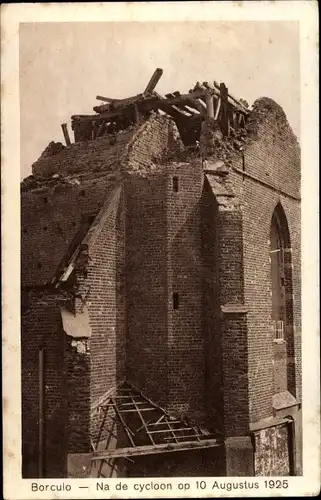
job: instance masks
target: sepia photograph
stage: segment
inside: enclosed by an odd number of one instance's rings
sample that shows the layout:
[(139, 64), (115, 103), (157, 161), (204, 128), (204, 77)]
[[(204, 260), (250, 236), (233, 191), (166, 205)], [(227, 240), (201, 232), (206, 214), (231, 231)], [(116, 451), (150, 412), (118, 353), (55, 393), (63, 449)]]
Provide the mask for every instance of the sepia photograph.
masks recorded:
[[(173, 495), (171, 478), (196, 478), (197, 495), (222, 496), (225, 490), (244, 495), (255, 494), (264, 480), (271, 495), (286, 492), (291, 476), (303, 477), (306, 464), (303, 459), (305, 399), (302, 390), (303, 357), (302, 300), (302, 173), (301, 165), (302, 117), (300, 26), (299, 20), (183, 20), (139, 22), (134, 20), (56, 21), (26, 20), (18, 24), (20, 150), (19, 211), (20, 264), (19, 359), (18, 374), (21, 393), (19, 405), (20, 472), (22, 480), (32, 480), (29, 492), (67, 494), (74, 480), (95, 479), (95, 493), (112, 492), (110, 480), (141, 479), (134, 486), (135, 493)], [(85, 482), (77, 488), (84, 494), (89, 491)], [(232, 487), (224, 486), (227, 477)]]
[[(20, 25), (21, 140), (22, 161), (21, 206), (21, 349), (23, 477), (229, 476), (284, 476), (301, 474), (300, 170), (299, 118), (299, 23), (248, 23), (156, 24), (139, 27), (134, 24), (24, 24)], [(176, 32), (176, 46), (171, 47), (170, 31)], [(160, 59), (163, 68), (153, 67)], [(184, 49), (188, 60), (181, 61)]]

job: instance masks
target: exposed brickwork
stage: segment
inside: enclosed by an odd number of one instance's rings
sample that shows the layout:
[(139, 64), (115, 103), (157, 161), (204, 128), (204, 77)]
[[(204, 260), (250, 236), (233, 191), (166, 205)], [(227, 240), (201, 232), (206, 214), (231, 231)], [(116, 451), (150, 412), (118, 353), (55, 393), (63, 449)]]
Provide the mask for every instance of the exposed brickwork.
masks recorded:
[(127, 149), (127, 157), (128, 163), (126, 170), (134, 173), (136, 172), (141, 175), (145, 175), (153, 170), (158, 169), (157, 165), (165, 165), (172, 161), (182, 160), (186, 157), (187, 153), (179, 136), (175, 123), (168, 116), (155, 116), (143, 124), (137, 132), (135, 140), (130, 143)]
[(78, 174), (82, 172), (89, 172), (110, 171), (120, 167), (128, 144), (132, 138), (135, 132), (135, 127), (127, 131), (120, 133), (116, 136), (105, 136), (94, 141), (78, 142), (73, 144), (67, 148), (62, 149), (58, 154), (42, 157), (33, 164), (33, 175), (41, 177), (50, 177), (56, 174), (65, 176), (69, 175)]
[(273, 363), (274, 383), (273, 392), (276, 393), (282, 392), (287, 390), (288, 385), (287, 378), (287, 361), (286, 342), (279, 343), (274, 340), (273, 349)]
[(127, 211), (126, 230), (126, 293), (127, 315), (127, 377), (153, 399), (160, 404), (167, 405), (168, 381), (167, 360), (168, 350), (167, 327), (167, 244), (166, 205), (164, 201), (167, 180), (164, 176), (155, 174), (147, 179), (139, 177), (132, 178), (127, 185), (126, 207)]
[(217, 224), (218, 206), (207, 180), (205, 179), (202, 196), (203, 201), (202, 208), (202, 235), (203, 257), (203, 287), (204, 309), (204, 327), (205, 361), (206, 403), (208, 418), (207, 425), (211, 428), (215, 428), (223, 432), (224, 428), (224, 411), (223, 398), (224, 394), (222, 376), (222, 336), (220, 323), (221, 317), (219, 287), (219, 268), (216, 256), (218, 255), (218, 241), (216, 228)]
[[(90, 396), (91, 404), (95, 403), (108, 391), (125, 379), (125, 299), (124, 246), (125, 242), (123, 198), (122, 191), (115, 193), (110, 205), (108, 217), (93, 245), (89, 249), (90, 264), (87, 270), (86, 278), (80, 287), (80, 291), (86, 298), (86, 303), (88, 307), (92, 332), (90, 340), (91, 363), (90, 378)], [(102, 415), (95, 413), (92, 419), (91, 438), (95, 440), (99, 431), (99, 426)]]
[[(216, 138), (204, 164), (184, 147), (174, 122), (166, 116), (153, 116), (143, 123), (117, 135), (75, 144), (68, 148), (52, 147), (33, 166), (34, 175), (22, 185), (22, 284), (27, 300), (23, 303), (22, 336), (22, 361), (24, 464), (30, 461), (29, 476), (37, 475), (38, 395), (38, 350), (43, 345), (47, 351), (46, 436), (48, 442), (47, 475), (63, 475), (66, 453), (87, 452), (96, 444), (103, 415), (98, 409), (99, 402), (126, 377), (150, 398), (175, 414), (186, 416), (227, 437), (248, 436), (250, 424), (273, 415), (272, 397), (276, 392), (289, 391), (300, 400), (301, 391), (300, 214), (300, 157), (298, 144), (286, 121), (283, 111), (271, 100), (264, 98), (256, 102), (241, 140)], [(270, 234), (272, 216), (278, 205), (288, 236), (284, 260), (286, 315), (285, 344), (273, 343), (271, 291)], [(133, 475), (146, 471), (146, 475), (188, 475), (195, 471), (211, 475), (225, 474), (225, 458), (219, 454), (213, 461), (205, 452), (141, 459), (127, 470)], [(282, 476), (288, 462), (288, 438), (284, 430), (272, 428), (255, 434), (257, 474), (270, 470)], [(89, 315), (89, 329), (76, 338), (63, 332), (60, 306), (67, 300), (70, 311), (80, 315), (85, 304)], [(76, 248), (80, 250), (73, 262), (74, 270), (67, 282), (56, 281), (57, 289), (48, 288), (58, 270), (66, 269)], [(122, 438), (116, 425), (112, 446), (121, 446)], [(37, 292), (30, 301), (30, 287), (47, 287), (45, 294)], [(57, 448), (58, 436), (64, 436), (65, 449)], [(276, 439), (278, 443), (276, 455), (271, 454)], [(120, 465), (118, 475), (125, 475), (124, 467)], [(224, 165), (217, 166), (217, 161), (224, 159)]]
[(98, 213), (113, 183), (109, 180), (87, 180), (80, 185), (59, 183), (52, 189), (44, 187), (41, 191), (22, 192), (21, 231), (21, 277), (23, 286), (37, 286), (50, 283), (71, 242), (78, 232), (85, 217)]
[[(292, 261), (293, 267), (292, 280), (294, 299), (294, 338), (288, 338), (288, 344), (294, 343), (295, 356), (296, 388), (294, 392), (299, 398), (301, 384), (300, 371), (301, 361), (300, 356), (301, 348), (300, 344), (301, 332), (300, 319), (301, 315), (300, 290), (300, 153), (298, 144), (279, 107), (269, 100), (265, 110), (265, 100), (258, 100), (248, 126), (251, 138), (242, 158), (241, 152), (232, 158), (233, 173), (231, 173), (235, 192), (242, 205), (243, 225), (244, 281), (245, 304), (248, 308), (249, 389), (250, 393), (250, 406), (251, 422), (270, 416), (272, 412), (271, 401), (273, 390), (273, 335), (271, 324), (271, 275), (269, 255), (270, 245), (269, 239), (272, 216), (278, 202), (282, 205), (288, 225), (292, 250)], [(293, 365), (293, 356), (288, 356), (288, 364)]]
[(57, 295), (39, 291), (26, 293), (22, 295), (23, 306), (27, 305), (21, 318), (22, 330), (21, 336), (22, 346), (22, 421), (23, 443), (23, 477), (37, 477), (38, 473), (39, 439), (39, 403), (40, 399), (39, 386), (39, 350), (44, 348), (44, 370), (43, 374), (44, 388), (43, 398), (44, 402), (44, 414), (46, 430), (44, 444), (44, 471), (48, 477), (63, 477), (65, 470), (64, 460), (66, 449), (66, 443), (61, 425), (61, 421), (67, 421), (67, 415), (65, 379), (63, 333), (59, 306), (65, 302)]
[[(90, 362), (89, 343), (87, 339), (74, 339), (70, 337), (65, 337), (65, 365), (67, 372), (67, 377), (66, 384), (68, 392), (68, 425), (66, 431), (68, 442), (68, 453), (74, 453), (78, 452), (81, 453), (90, 451), (90, 434), (89, 430), (90, 414), (89, 408), (90, 390)], [(66, 422), (59, 422), (60, 428)]]
[[(198, 420), (204, 419), (205, 364), (204, 347), (203, 318), (203, 295), (202, 282), (203, 272), (201, 217), (201, 198), (203, 183), (203, 176), (200, 162), (193, 164), (172, 165), (168, 171), (166, 196), (167, 202), (167, 251), (168, 257), (167, 266), (168, 310), (168, 374), (169, 378), (168, 399), (168, 407), (169, 411), (182, 413)], [(174, 310), (173, 297), (174, 292), (178, 297), (178, 307)], [(173, 184), (173, 177), (177, 178), (178, 188), (177, 193)]]

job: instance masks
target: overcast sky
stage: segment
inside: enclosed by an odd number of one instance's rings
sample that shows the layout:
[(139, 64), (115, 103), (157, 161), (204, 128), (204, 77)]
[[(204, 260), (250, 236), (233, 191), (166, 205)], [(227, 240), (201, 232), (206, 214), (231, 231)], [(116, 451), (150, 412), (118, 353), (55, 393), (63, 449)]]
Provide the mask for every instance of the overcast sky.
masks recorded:
[(20, 25), (20, 82), (21, 116), (21, 178), (31, 174), (31, 166), (51, 140), (64, 142), (60, 123), (67, 122), (71, 133), (70, 116), (74, 114), (90, 114), (94, 105), (99, 104), (96, 95), (119, 98), (134, 95), (143, 91), (154, 70), (159, 67), (165, 71), (155, 90), (163, 94), (177, 90), (185, 92), (194, 86), (197, 81), (224, 82), (235, 97), (246, 99), (251, 105), (257, 97), (270, 96), (282, 106), (296, 135), (300, 136), (299, 104), (300, 80), (299, 67), (299, 26), (297, 22), (249, 22), (168, 23), (32, 23)]

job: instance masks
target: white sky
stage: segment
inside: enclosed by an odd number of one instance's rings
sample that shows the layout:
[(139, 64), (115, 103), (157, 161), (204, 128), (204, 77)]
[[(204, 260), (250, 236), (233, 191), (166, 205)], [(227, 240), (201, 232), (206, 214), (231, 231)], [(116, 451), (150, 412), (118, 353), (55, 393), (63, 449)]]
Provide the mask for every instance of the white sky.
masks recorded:
[(60, 123), (68, 122), (71, 135), (70, 115), (92, 113), (93, 106), (99, 104), (95, 95), (103, 95), (117, 98), (131, 96), (143, 91), (154, 70), (159, 66), (165, 71), (156, 88), (159, 93), (165, 93), (177, 90), (184, 92), (193, 87), (197, 81), (224, 82), (235, 97), (246, 99), (250, 105), (259, 97), (266, 96), (271, 97), (282, 106), (296, 135), (300, 136), (299, 100), (300, 92), (299, 26), (295, 21), (250, 21), (246, 22), (173, 22), (145, 23), (141, 22), (87, 23), (29, 23), (20, 25), (20, 82), (21, 126), (21, 178), (31, 174), (31, 166), (51, 140), (64, 142)]

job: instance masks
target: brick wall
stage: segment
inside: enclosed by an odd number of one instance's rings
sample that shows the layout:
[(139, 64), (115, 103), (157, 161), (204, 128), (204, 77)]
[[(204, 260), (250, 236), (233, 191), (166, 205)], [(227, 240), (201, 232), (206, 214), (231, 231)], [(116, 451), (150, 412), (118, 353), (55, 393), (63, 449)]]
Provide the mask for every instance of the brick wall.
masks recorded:
[[(271, 273), (269, 256), (270, 244), (269, 240), (272, 215), (278, 202), (282, 205), (288, 224), (292, 249), (293, 270), (292, 274), (294, 301), (294, 333), (288, 335), (288, 343), (294, 344), (296, 381), (296, 395), (300, 395), (300, 340), (301, 336), (300, 321), (301, 314), (300, 293), (300, 158), (299, 147), (295, 138), (278, 106), (274, 106), (264, 101), (258, 103), (252, 117), (252, 123), (257, 120), (254, 134), (245, 150), (243, 162), (240, 154), (232, 160), (232, 169), (231, 175), (235, 192), (242, 204), (243, 224), (244, 286), (245, 303), (248, 309), (249, 386), (251, 421), (255, 421), (272, 415), (273, 373), (273, 335), (271, 325)], [(287, 355), (288, 370), (293, 371), (293, 356)], [(262, 112), (264, 116), (257, 116)]]
[(83, 172), (108, 172), (119, 168), (121, 164), (127, 145), (137, 130), (134, 127), (125, 131), (119, 133), (116, 137), (113, 135), (104, 136), (95, 140), (79, 142), (72, 144), (68, 147), (64, 147), (61, 151), (53, 155), (47, 155), (43, 154), (33, 165), (32, 171), (35, 176), (47, 178), (57, 174), (64, 176), (76, 174), (80, 174)]
[(220, 300), (219, 289), (219, 273), (217, 256), (218, 252), (217, 228), (218, 206), (207, 180), (205, 179), (202, 196), (202, 237), (203, 259), (204, 264), (203, 273), (204, 321), (205, 365), (205, 372), (206, 402), (208, 417), (207, 427), (217, 429), (222, 433), (224, 430), (223, 378), (222, 365), (222, 342)]
[(243, 301), (244, 294), (243, 290), (244, 282), (243, 272), (242, 231), (242, 214), (238, 208), (231, 208), (219, 207), (217, 222), (218, 258), (219, 272), (219, 292), (222, 318), (221, 322), (222, 354), (224, 417), (224, 430), (227, 437), (247, 434), (249, 425), (248, 351), (247, 334), (247, 319)]
[(90, 345), (88, 339), (83, 338), (77, 339), (65, 335), (64, 363), (67, 374), (66, 383), (68, 402), (68, 416), (66, 433), (67, 439), (67, 451), (70, 453), (85, 453), (90, 451), (90, 354)]
[(61, 322), (60, 305), (64, 302), (60, 297), (54, 294), (43, 292), (34, 293), (30, 292), (22, 295), (23, 307), (21, 321), (22, 328), (21, 337), (22, 346), (21, 353), (22, 415), (23, 457), (23, 477), (38, 477), (39, 441), (39, 350), (44, 348), (44, 371), (43, 375), (44, 385), (44, 416), (45, 420), (44, 439), (44, 474), (50, 477), (63, 477), (65, 464), (64, 460), (66, 448), (64, 439), (65, 431), (64, 424), (67, 420), (65, 364), (64, 366), (64, 335)]
[[(43, 332), (49, 331), (48, 340), (49, 360), (58, 359), (62, 367), (58, 376), (51, 375), (54, 384), (64, 377), (63, 391), (55, 387), (52, 396), (58, 406), (60, 400), (67, 404), (68, 417), (63, 418), (68, 427), (66, 446), (69, 452), (87, 452), (97, 437), (103, 415), (95, 410), (90, 417), (90, 405), (95, 405), (101, 396), (125, 378), (125, 261), (125, 214), (124, 199), (122, 194), (113, 204), (98, 237), (89, 249), (86, 269), (80, 267), (73, 291), (85, 301), (89, 312), (91, 332), (91, 338), (74, 339), (64, 335), (61, 324), (60, 305), (55, 304), (55, 312), (48, 311), (48, 303), (38, 307), (30, 321), (22, 323), (23, 347), (23, 389), (26, 393), (24, 403), (31, 411), (24, 411), (24, 416), (34, 420), (33, 424), (24, 421), (24, 431), (25, 463), (29, 462), (28, 455), (36, 453), (37, 444), (32, 451), (30, 444), (35, 442), (37, 431), (37, 403), (38, 399), (35, 360), (27, 354), (30, 344), (39, 344), (34, 322), (36, 318)], [(142, 169), (147, 165), (149, 172), (152, 165), (147, 160), (153, 150), (153, 159), (159, 161), (181, 145), (168, 118), (156, 117), (139, 128), (139, 146), (132, 148), (131, 141), (137, 130), (132, 129), (113, 138), (109, 137), (72, 145), (51, 156), (43, 155), (33, 166), (34, 177), (22, 185), (22, 287), (45, 285), (51, 281), (83, 223), (84, 217), (97, 215), (119, 176), (119, 167), (122, 160), (127, 169), (134, 171), (137, 165)], [(55, 432), (49, 433), (49, 437), (65, 431), (63, 424), (56, 419)], [(61, 346), (49, 341), (58, 328), (60, 332)], [(56, 474), (58, 465), (48, 466), (51, 474)], [(165, 343), (158, 339), (159, 347), (166, 350)], [(32, 474), (37, 474), (35, 461)], [(118, 169), (116, 176), (108, 172)], [(63, 459), (55, 461), (63, 467)], [(160, 301), (165, 309), (167, 300)], [(159, 263), (154, 263), (156, 275)], [(136, 237), (136, 229), (134, 228), (133, 243)], [(160, 249), (156, 247), (156, 252), (161, 255)], [(133, 159), (129, 165), (125, 162)], [(140, 236), (144, 239), (144, 230)], [(29, 439), (28, 431), (33, 435)]]
[[(167, 406), (170, 411), (177, 411), (190, 414), (197, 418), (204, 417), (204, 356), (202, 271), (201, 210), (202, 175), (200, 165), (180, 164), (166, 165), (166, 174), (151, 174), (147, 178), (131, 177), (127, 184), (126, 266), (127, 320), (127, 371), (129, 379), (156, 401)], [(173, 310), (173, 293), (178, 294), (178, 310)], [(173, 177), (178, 178), (178, 193), (173, 190)]]
[(164, 176), (155, 174), (146, 178), (131, 176), (126, 185), (126, 281), (127, 343), (127, 378), (142, 390), (152, 399), (160, 404), (166, 404), (168, 387), (167, 356), (168, 349), (167, 338), (167, 247), (166, 206), (164, 202), (166, 189), (166, 180)]
[(158, 165), (167, 165), (172, 160), (180, 161), (187, 155), (183, 144), (180, 138), (176, 125), (170, 117), (166, 116), (156, 116), (152, 117), (141, 126), (136, 133), (135, 140), (129, 146), (127, 156), (128, 163), (126, 169), (132, 173), (136, 172), (143, 175), (158, 169)]
[(287, 374), (287, 361), (286, 342), (273, 341), (273, 381), (274, 379), (273, 391), (274, 393), (283, 392), (288, 389)]
[(268, 183), (278, 189), (294, 197), (300, 197), (300, 148), (297, 140), (287, 121), (286, 117), (281, 107), (269, 98), (261, 98), (254, 103), (250, 118), (246, 128), (250, 129), (251, 138), (250, 147), (245, 150), (245, 172), (253, 175), (262, 181)]
[(301, 304), (301, 211), (300, 202), (283, 196), (281, 200), (287, 219), (290, 235), (292, 252), (291, 253), (292, 282), (293, 304), (293, 347), (294, 353), (288, 353), (288, 368), (290, 373), (295, 372), (295, 388), (292, 384), (289, 380), (291, 391), (301, 402), (302, 394), (302, 341), (301, 318), (302, 311)]
[[(114, 388), (125, 379), (125, 296), (124, 251), (125, 239), (124, 225), (125, 221), (123, 192), (118, 188), (111, 194), (110, 203), (106, 208), (107, 214), (101, 228), (97, 229), (98, 234), (93, 243), (89, 245), (89, 265), (86, 271), (86, 277), (79, 285), (79, 292), (85, 299), (88, 309), (91, 329), (90, 346), (90, 402), (93, 406), (106, 392)], [(91, 421), (91, 436), (94, 442), (101, 424), (102, 414), (94, 412)]]
[[(77, 293), (86, 299), (92, 324), (92, 337), (90, 341), (82, 339), (76, 341), (65, 336), (62, 329), (59, 299), (54, 304), (54, 314), (48, 311), (49, 304), (40, 302), (35, 313), (31, 322), (22, 322), (23, 348), (23, 363), (28, 367), (32, 360), (29, 356), (29, 342), (38, 343), (37, 330), (34, 326), (35, 318), (43, 332), (51, 332), (47, 335), (48, 359), (57, 359), (57, 370), (61, 363), (65, 371), (60, 370), (59, 375), (53, 375), (53, 381), (59, 381), (65, 372), (64, 391), (69, 391), (62, 399), (68, 403), (68, 444), (66, 448), (70, 452), (90, 451), (90, 403), (111, 387), (115, 386), (117, 380), (125, 378), (124, 298), (124, 259), (124, 212), (118, 208), (118, 199), (110, 211), (110, 215), (91, 250), (89, 266), (86, 279), (79, 279)], [(68, 186), (53, 193), (45, 193), (48, 197), (45, 203), (43, 193), (25, 193), (23, 199), (23, 225), (25, 237), (23, 244), (22, 281), (24, 286), (30, 284), (30, 280), (45, 281), (55, 273), (54, 263), (57, 250), (56, 266), (60, 262), (65, 248), (79, 228), (85, 214), (97, 213), (110, 189), (110, 182), (98, 184), (91, 180), (82, 184), (82, 189)], [(23, 384), (27, 384), (29, 376), (32, 396), (38, 401), (37, 384), (37, 367), (33, 366), (25, 375), (27, 368), (23, 370)], [(60, 347), (50, 340), (58, 329), (60, 331), (61, 343)], [(42, 263), (41, 267), (37, 267), (38, 275), (32, 272), (34, 265), (32, 258)], [(37, 405), (32, 403), (31, 418), (37, 419)], [(58, 405), (63, 393), (58, 388), (54, 394)], [(92, 432), (93, 438), (100, 420), (92, 421)], [(63, 421), (55, 426), (55, 432), (62, 434)], [(49, 240), (44, 241), (42, 233), (45, 226), (45, 233), (50, 235)], [(50, 474), (54, 474), (58, 466), (54, 465), (50, 470)], [(53, 253), (46, 252), (49, 244), (53, 249)], [(24, 431), (25, 442), (31, 441)], [(47, 437), (56, 436), (54, 432), (50, 432)], [(28, 432), (29, 423), (24, 428)]]
[[(203, 291), (202, 287), (203, 269), (201, 219), (201, 199), (203, 184), (203, 176), (200, 162), (196, 163), (171, 165), (168, 169), (167, 184), (167, 243), (168, 261), (167, 265), (168, 293), (168, 371), (169, 379), (168, 406), (171, 411), (177, 411), (185, 413), (197, 419), (204, 419), (205, 363), (203, 321)], [(178, 307), (174, 310), (173, 297), (174, 292), (178, 297)], [(173, 185), (173, 178), (177, 178), (178, 186), (178, 192)]]
[(80, 184), (75, 184), (59, 182), (54, 186), (21, 193), (21, 278), (22, 286), (42, 285), (51, 281), (61, 261), (65, 255), (71, 242), (79, 230), (84, 219), (88, 215), (97, 214), (105, 200), (107, 194), (113, 185), (115, 180), (105, 179), (88, 179)]
[[(52, 381), (53, 401), (66, 412), (61, 396), (68, 389), (69, 451), (87, 451), (97, 435), (102, 416), (94, 411), (90, 417), (90, 407), (110, 389), (126, 377), (155, 401), (173, 411), (185, 413), (198, 420), (204, 420), (207, 406), (212, 428), (224, 427), (226, 436), (247, 434), (249, 423), (272, 415), (272, 396), (275, 391), (273, 339), (271, 327), (271, 309), (270, 228), (273, 211), (279, 202), (283, 207), (290, 232), (292, 287), (287, 299), (293, 301), (293, 328), (287, 332), (287, 387), (300, 398), (301, 354), (299, 149), (280, 109), (269, 100), (261, 100), (255, 107), (249, 122), (249, 138), (245, 152), (233, 156), (229, 178), (241, 206), (221, 206), (203, 179), (200, 163), (180, 163), (187, 155), (169, 117), (153, 117), (136, 131), (129, 131), (112, 144), (110, 137), (75, 145), (49, 158), (42, 158), (34, 167), (34, 173), (38, 178), (51, 176), (51, 184), (22, 194), (22, 286), (45, 284), (50, 281), (85, 217), (98, 213), (119, 176), (108, 178), (107, 171), (118, 169), (125, 180), (122, 195), (113, 198), (107, 218), (90, 248), (87, 276), (78, 276), (78, 293), (87, 304), (92, 334), (90, 340), (65, 338), (62, 334), (61, 320), (55, 300), (33, 305), (23, 322), (23, 377), (24, 406), (36, 409), (36, 359), (26, 354), (30, 346), (39, 345), (38, 330), (45, 331), (53, 367), (48, 376)], [(63, 175), (81, 176), (71, 179), (52, 183), (52, 177), (60, 168)], [(242, 306), (239, 310), (223, 310), (225, 305)], [(36, 432), (36, 421), (30, 423), (31, 434)], [(173, 293), (178, 301), (178, 308), (173, 310)], [(62, 362), (65, 356), (64, 368), (54, 375)], [(24, 433), (29, 429), (28, 420), (24, 421)], [(107, 177), (91, 178), (105, 172)], [(178, 188), (174, 187), (173, 177), (177, 178)], [(68, 377), (68, 384), (63, 384), (62, 377)], [(33, 438), (27, 437), (24, 443), (31, 443)]]

